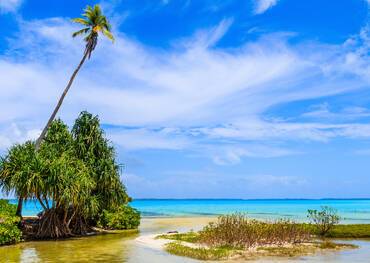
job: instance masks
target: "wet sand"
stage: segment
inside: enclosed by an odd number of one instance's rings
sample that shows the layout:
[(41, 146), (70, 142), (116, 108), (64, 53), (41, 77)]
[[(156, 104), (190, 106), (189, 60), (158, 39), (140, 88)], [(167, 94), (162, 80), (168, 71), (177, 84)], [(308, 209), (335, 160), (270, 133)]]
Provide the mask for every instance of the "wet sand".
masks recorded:
[[(12, 246), (0, 247), (0, 262), (109, 262), (150, 263), (155, 263), (200, 262), (191, 259), (174, 256), (168, 254), (157, 246), (152, 247), (145, 243), (140, 242), (140, 238), (150, 235), (154, 235), (164, 233), (168, 231), (181, 231), (197, 230), (215, 218), (206, 217), (186, 218), (144, 218), (142, 221), (139, 234), (111, 234), (80, 238), (57, 241), (44, 241), (20, 243)], [(292, 259), (287, 259), (275, 258), (259, 260), (254, 262), (369, 262), (370, 254), (370, 241), (362, 240), (347, 240), (342, 242), (346, 242), (359, 245), (359, 249), (339, 251), (340, 252), (328, 252), (318, 255)]]

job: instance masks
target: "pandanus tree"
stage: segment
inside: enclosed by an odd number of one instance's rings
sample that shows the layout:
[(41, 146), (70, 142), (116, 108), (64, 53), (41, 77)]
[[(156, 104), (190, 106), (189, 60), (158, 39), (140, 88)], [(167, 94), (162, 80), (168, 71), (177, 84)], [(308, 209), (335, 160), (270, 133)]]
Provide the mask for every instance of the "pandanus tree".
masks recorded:
[(37, 228), (34, 232), (36, 238), (58, 238), (84, 234), (93, 226), (97, 225), (104, 211), (108, 212), (115, 211), (128, 203), (129, 199), (124, 186), (120, 179), (119, 166), (116, 161), (114, 149), (106, 138), (100, 124), (99, 118), (87, 112), (82, 112), (75, 122), (72, 131), (59, 119), (53, 121), (39, 150), (35, 151), (35, 146), (33, 142), (29, 142), (13, 146), (4, 157), (0, 158), (0, 189), (7, 194), (11, 193), (26, 200), (38, 200), (42, 208)]
[(43, 197), (40, 202), (43, 208), (43, 212), (39, 222), (36, 237), (41, 238), (52, 238), (65, 237), (73, 234), (73, 230), (75, 227), (75, 223), (80, 224), (79, 219), (85, 211), (86, 204), (89, 202), (89, 197), (95, 184), (93, 178), (91, 178), (89, 169), (82, 161), (76, 158), (73, 139), (66, 125), (59, 119), (52, 122), (44, 142), (36, 153), (42, 161), (44, 167), (43, 171), (43, 181), (45, 185), (38, 195)]
[(22, 197), (22, 199), (39, 199), (39, 196), (35, 195), (35, 190), (43, 188), (44, 183), (41, 177), (42, 169), (42, 162), (34, 150), (34, 143), (29, 141), (23, 144), (16, 144), (10, 148), (7, 155), (1, 158), (0, 163), (0, 187), (6, 194), (14, 194), (18, 197)]
[[(76, 120), (72, 130), (72, 135), (75, 142), (75, 146), (76, 156), (86, 164), (90, 168), (91, 174), (96, 184), (91, 193), (91, 197), (94, 197), (98, 208), (98, 213), (101, 213), (104, 209), (108, 210), (128, 202), (129, 198), (126, 192), (125, 187), (120, 180), (119, 166), (115, 159), (115, 153), (114, 149), (106, 138), (103, 131), (100, 126), (100, 122), (98, 116), (94, 116), (84, 110)], [(92, 217), (91, 220), (96, 220), (96, 217)]]
[[(63, 92), (46, 125), (43, 129), (40, 135), (36, 141), (35, 147), (36, 151), (38, 151), (42, 142), (44, 139), (63, 102), (75, 79), (86, 59), (90, 59), (92, 53), (95, 49), (98, 42), (98, 38), (99, 34), (102, 34), (108, 38), (109, 40), (114, 41), (114, 38), (111, 32), (111, 26), (107, 19), (103, 14), (99, 5), (94, 5), (93, 7), (87, 6), (82, 15), (82, 18), (76, 18), (71, 20), (83, 26), (82, 29), (77, 31), (72, 34), (73, 37), (84, 36), (84, 41), (86, 42), (84, 51), (82, 59), (73, 73)], [(18, 202), (17, 215), (21, 216), (23, 200), (26, 197), (20, 196)]]

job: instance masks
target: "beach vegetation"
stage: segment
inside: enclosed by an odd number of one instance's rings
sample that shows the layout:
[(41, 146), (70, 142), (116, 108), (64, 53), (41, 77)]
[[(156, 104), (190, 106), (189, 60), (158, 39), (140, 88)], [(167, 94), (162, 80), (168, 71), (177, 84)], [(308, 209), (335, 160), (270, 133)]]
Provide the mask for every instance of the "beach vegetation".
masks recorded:
[(308, 217), (310, 221), (314, 224), (317, 230), (317, 234), (321, 236), (326, 236), (331, 229), (336, 225), (339, 223), (340, 218), (336, 210), (333, 208), (327, 206), (323, 206), (322, 205), (321, 210), (308, 210)]
[(4, 245), (16, 243), (20, 241), (22, 237), (22, 233), (18, 227), (18, 225), (20, 221), (20, 217), (16, 216), (16, 209), (17, 209), (16, 205), (10, 204), (9, 204), (8, 200), (0, 199), (0, 245)]
[(140, 213), (135, 209), (131, 207), (126, 205), (122, 205), (112, 210), (104, 210), (100, 215), (97, 225), (102, 228), (107, 229), (135, 229), (139, 227), (140, 221)]
[[(366, 238), (370, 238), (370, 224), (339, 224), (334, 226), (325, 234), (325, 238), (349, 238), (353, 239)], [(313, 235), (318, 235), (316, 227), (311, 227), (311, 231)]]
[(87, 112), (82, 112), (76, 120), (72, 130), (59, 119), (53, 121), (39, 150), (35, 151), (35, 143), (31, 141), (11, 147), (5, 157), (2, 158), (0, 170), (0, 185), (5, 193), (13, 194), (26, 200), (37, 200), (44, 210), (39, 214), (39, 220), (35, 227), (28, 230), (33, 237), (40, 238), (58, 238), (76, 235), (83, 235), (91, 231), (91, 227), (96, 226), (101, 217), (107, 218), (107, 215), (116, 215), (108, 217), (116, 220), (110, 225), (106, 225), (110, 228), (119, 227), (119, 229), (128, 228), (137, 228), (140, 215), (127, 205), (130, 200), (120, 179), (120, 166), (116, 162), (114, 149), (106, 138), (100, 126), (99, 118)]
[(229, 256), (232, 250), (228, 248), (210, 248), (194, 247), (190, 247), (182, 244), (178, 242), (171, 242), (165, 246), (165, 250), (169, 253), (174, 255), (188, 257), (200, 260), (218, 260), (227, 259)]
[[(236, 213), (229, 215), (221, 215), (215, 222), (211, 222), (198, 232), (191, 231), (186, 233), (170, 233), (157, 236), (156, 238), (165, 239), (173, 242), (167, 243), (165, 247), (166, 251), (172, 254), (203, 260), (219, 260), (240, 257), (250, 259), (266, 256), (294, 257), (312, 254), (322, 250), (352, 249), (358, 247), (350, 244), (339, 244), (328, 240), (318, 241), (315, 238), (317, 230), (315, 225), (304, 223), (297, 223), (289, 220), (283, 219), (272, 221), (260, 221), (248, 218), (245, 214)], [(341, 226), (335, 226), (332, 230)]]
[(248, 248), (257, 246), (272, 245), (296, 244), (305, 242), (310, 239), (310, 233), (304, 225), (293, 222), (289, 220), (281, 219), (271, 222), (265, 222), (252, 219), (243, 214), (221, 215), (216, 222), (209, 223), (204, 229), (199, 232), (199, 242), (212, 247), (227, 246), (231, 246), (235, 248)]
[(322, 242), (313, 242), (291, 246), (273, 246), (257, 247), (257, 251), (260, 256), (279, 257), (295, 257), (307, 255), (311, 255), (317, 253), (318, 251), (329, 250), (352, 249), (358, 248), (358, 246), (351, 244), (347, 244), (337, 243), (329, 241), (324, 241)]
[(181, 233), (167, 234), (159, 235), (155, 238), (160, 239), (166, 239), (170, 240), (187, 242), (192, 243), (197, 243), (199, 242), (199, 238), (200, 236), (198, 232), (191, 231), (186, 233)]
[[(95, 49), (97, 45), (99, 35), (101, 34), (113, 41), (115, 40), (111, 31), (111, 26), (108, 20), (102, 11), (99, 5), (91, 6), (87, 5), (82, 16), (83, 17), (72, 19), (73, 23), (77, 23), (83, 26), (83, 28), (73, 33), (71, 37), (84, 36), (85, 46), (82, 58), (80, 62), (72, 74), (52, 113), (47, 122), (40, 135), (37, 139), (33, 146), (34, 149), (37, 153), (40, 149), (41, 145), (47, 134), (62, 104), (74, 81), (77, 75), (84, 63), (85, 63), (86, 59), (90, 59), (92, 53)], [(18, 197), (18, 202), (16, 214), (21, 217), (22, 215), (22, 208), (24, 200), (28, 198), (21, 193), (20, 191)]]

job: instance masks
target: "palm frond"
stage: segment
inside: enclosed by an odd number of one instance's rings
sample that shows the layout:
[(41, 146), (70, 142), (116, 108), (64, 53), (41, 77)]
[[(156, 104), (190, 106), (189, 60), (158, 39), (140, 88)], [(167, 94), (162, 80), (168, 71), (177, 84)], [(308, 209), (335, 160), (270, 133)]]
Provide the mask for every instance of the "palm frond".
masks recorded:
[(73, 37), (74, 37), (84, 34), (88, 33), (90, 30), (90, 28), (86, 28), (82, 29), (73, 33), (72, 36)]
[(71, 20), (73, 21), (73, 22), (88, 26), (91, 25), (89, 20), (82, 18), (75, 18)]
[(87, 26), (80, 30), (73, 33), (72, 36), (75, 37), (80, 35), (84, 35), (84, 40), (86, 43), (85, 54), (88, 54), (88, 58), (90, 58), (92, 52), (97, 44), (98, 38), (99, 33), (101, 33), (109, 39), (114, 41), (114, 37), (111, 31), (111, 26), (106, 18), (103, 14), (101, 9), (99, 5), (92, 6), (89, 5), (84, 9), (84, 13), (82, 14), (82, 18), (76, 18), (72, 19), (73, 22)]
[(104, 28), (102, 30), (103, 35), (104, 35), (110, 40), (114, 42), (115, 40), (113, 34), (108, 30)]

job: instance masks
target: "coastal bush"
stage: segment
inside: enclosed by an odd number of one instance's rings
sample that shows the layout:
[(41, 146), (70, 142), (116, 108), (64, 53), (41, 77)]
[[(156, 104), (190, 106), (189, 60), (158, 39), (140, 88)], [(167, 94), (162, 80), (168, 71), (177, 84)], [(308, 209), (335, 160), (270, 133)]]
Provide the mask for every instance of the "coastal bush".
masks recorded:
[(100, 217), (97, 225), (100, 227), (107, 229), (137, 229), (140, 223), (140, 213), (135, 209), (127, 205), (123, 205), (112, 211), (107, 210), (103, 210), (103, 211)]
[(310, 239), (310, 234), (304, 225), (295, 223), (291, 221), (282, 219), (272, 222), (266, 222), (250, 219), (243, 214), (221, 215), (215, 223), (210, 223), (200, 232), (199, 241), (202, 243), (212, 247), (229, 246), (242, 249), (258, 246), (269, 245), (278, 245), (302, 243)]
[(20, 241), (21, 239), (22, 234), (18, 226), (20, 219), (19, 217), (15, 216), (16, 212), (16, 206), (11, 204), (6, 200), (0, 199), (0, 245), (9, 244), (15, 243)]
[(60, 119), (53, 121), (39, 150), (35, 152), (35, 143), (30, 141), (12, 146), (6, 155), (1, 159), (0, 168), (0, 188), (7, 194), (15, 194), (19, 200), (37, 200), (41, 205), (43, 210), (40, 214), (38, 229), (33, 229), (36, 238), (61, 238), (76, 235), (83, 235), (90, 231), (92, 226), (96, 226), (100, 216), (104, 211), (108, 211), (106, 217), (111, 219), (107, 224), (112, 228), (136, 228), (140, 217), (138, 213), (130, 208), (120, 208), (127, 204), (130, 199), (123, 184), (120, 179), (120, 168), (116, 160), (114, 149), (106, 138), (100, 124), (98, 117), (86, 112), (82, 112), (77, 119), (72, 131)]
[(326, 206), (322, 206), (320, 211), (316, 210), (308, 210), (308, 217), (313, 223), (315, 225), (318, 232), (317, 234), (321, 236), (326, 236), (331, 229), (336, 225), (339, 223), (340, 218), (336, 210), (333, 208)]

